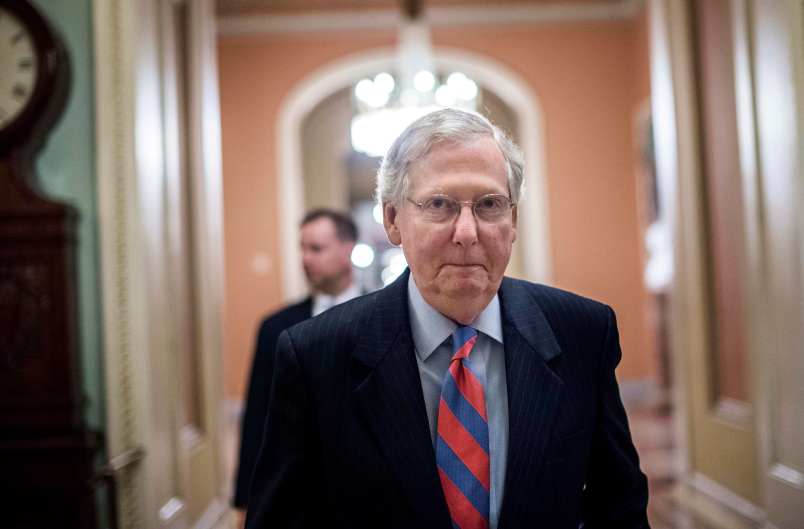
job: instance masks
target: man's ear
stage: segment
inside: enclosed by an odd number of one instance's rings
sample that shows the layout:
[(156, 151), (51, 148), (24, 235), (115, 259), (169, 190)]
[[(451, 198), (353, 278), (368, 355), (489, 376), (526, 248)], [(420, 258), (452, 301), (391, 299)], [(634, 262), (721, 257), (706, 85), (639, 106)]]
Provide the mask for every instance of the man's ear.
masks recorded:
[(343, 245), (344, 256), (349, 263), (351, 263), (351, 256), (353, 252), (356, 242), (352, 241)]
[(513, 236), (512, 243), (516, 241), (517, 227), (517, 215), (518, 209), (516, 205), (512, 208), (512, 218), (513, 232)]
[(383, 223), (388, 239), (393, 245), (397, 246), (401, 245), (401, 235), (397, 223), (397, 219), (398, 211), (395, 205), (389, 202), (383, 203)]

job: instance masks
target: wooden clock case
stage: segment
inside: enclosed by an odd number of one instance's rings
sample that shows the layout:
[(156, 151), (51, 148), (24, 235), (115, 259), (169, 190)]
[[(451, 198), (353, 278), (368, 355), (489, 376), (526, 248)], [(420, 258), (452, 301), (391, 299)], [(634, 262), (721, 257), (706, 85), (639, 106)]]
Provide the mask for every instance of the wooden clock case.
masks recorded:
[[(96, 478), (95, 461), (100, 445), (100, 436), (86, 428), (83, 416), (85, 402), (80, 383), (76, 255), (77, 212), (69, 206), (44, 197), (37, 185), (33, 159), (65, 106), (70, 78), (67, 53), (43, 17), (25, 0), (1, 0), (0, 6), (13, 13), (31, 33), (37, 59), (38, 76), (30, 99), (20, 113), (0, 131), (0, 470), (0, 496), (3, 500), (3, 527), (27, 528), (97, 528), (96, 490), (102, 481)], [(94, 142), (94, 137), (72, 139), (77, 142)]]

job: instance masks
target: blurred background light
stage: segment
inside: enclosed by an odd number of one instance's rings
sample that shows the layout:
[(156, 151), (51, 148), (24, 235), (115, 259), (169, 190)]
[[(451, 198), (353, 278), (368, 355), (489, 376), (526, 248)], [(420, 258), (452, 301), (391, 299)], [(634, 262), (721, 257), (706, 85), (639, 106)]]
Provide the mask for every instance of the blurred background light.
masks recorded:
[(393, 91), (395, 87), (395, 81), (392, 75), (386, 72), (381, 72), (375, 76), (374, 81), (375, 86), (380, 90), (385, 93), (390, 95)]
[(432, 72), (426, 70), (422, 70), (417, 73), (414, 77), (413, 81), (414, 87), (417, 91), (424, 93), (432, 91), (436, 83), (436, 79)]
[(373, 208), (372, 213), (374, 220), (379, 224), (383, 224), (383, 209), (381, 205), (380, 204), (376, 204)]
[(351, 254), (351, 260), (354, 265), (360, 268), (368, 268), (374, 261), (375, 253), (372, 247), (364, 243), (359, 243), (355, 245)]
[(382, 259), (383, 263), (386, 265), (381, 272), (381, 278), (384, 285), (388, 285), (401, 275), (407, 267), (407, 262), (401, 248), (392, 248), (383, 252)]

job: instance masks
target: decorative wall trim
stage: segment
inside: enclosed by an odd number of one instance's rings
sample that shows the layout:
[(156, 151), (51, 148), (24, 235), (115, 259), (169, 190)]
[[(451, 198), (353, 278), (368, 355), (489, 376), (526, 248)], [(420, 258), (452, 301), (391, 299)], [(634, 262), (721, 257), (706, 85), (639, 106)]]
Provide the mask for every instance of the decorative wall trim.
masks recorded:
[[(518, 119), (518, 135), (525, 159), (525, 186), (522, 206), (519, 211), (517, 244), (522, 254), (523, 268), (527, 273), (526, 279), (550, 284), (552, 276), (547, 180), (544, 147), (543, 115), (538, 99), (528, 84), (515, 73), (492, 59), (452, 48), (435, 48), (434, 61), (437, 69), (462, 71), (485, 87), (493, 87), (493, 92), (513, 110)], [(303, 214), (301, 126), (305, 116), (322, 100), (336, 91), (348, 86), (359, 78), (392, 68), (395, 63), (396, 49), (385, 48), (355, 54), (334, 61), (313, 72), (290, 91), (282, 102), (276, 129), (278, 158), (279, 206), (278, 216), (282, 257), (283, 296), (285, 300), (296, 299), (304, 294), (306, 286), (299, 264), (298, 223)]]
[[(432, 26), (456, 26), (484, 24), (545, 24), (565, 22), (621, 20), (634, 17), (645, 0), (621, 0), (606, 4), (589, 4), (577, 3), (516, 5), (456, 6), (433, 6), (426, 9), (424, 15), (426, 22)], [(319, 11), (301, 14), (259, 14), (225, 15), (219, 17), (219, 34), (224, 35), (262, 34), (331, 31), (348, 31), (397, 28), (403, 20), (399, 10), (389, 9), (371, 9), (351, 11)]]
[[(114, 0), (94, 3), (97, 165), (104, 336), (108, 454), (111, 459), (134, 448), (145, 447), (147, 458), (118, 472), (118, 523), (122, 529), (137, 529), (185, 527), (194, 509), (177, 507), (171, 498), (179, 498), (189, 506), (225, 505), (220, 446), (220, 341), (222, 285), (220, 148), (212, 0), (186, 0), (194, 47), (191, 69), (194, 77), (187, 142), (192, 148), (190, 173), (193, 178), (192, 254), (168, 237), (169, 215), (167, 180), (165, 150), (165, 43), (158, 32), (166, 26), (165, 10), (175, 6), (163, 0)], [(202, 371), (203, 435), (180, 435), (179, 396), (175, 381), (179, 372), (175, 352), (182, 315), (172, 307), (167, 286), (176, 264), (174, 251), (185, 251), (183, 258), (196, 260), (197, 295), (195, 301), (177, 300), (195, 310), (199, 325), (197, 364)]]
[[(648, 0), (648, 14), (650, 43), (651, 99), (657, 182), (662, 197), (666, 199), (665, 218), (670, 231), (673, 251), (673, 270), (674, 277), (683, 263), (679, 255), (678, 187), (681, 171), (688, 169), (689, 160), (681, 155), (689, 150), (686, 137), (678, 132), (690, 121), (688, 108), (677, 102), (677, 91), (689, 85), (687, 69), (678, 67), (678, 62), (688, 56), (683, 44), (684, 27), (677, 22), (678, 17), (674, 12), (675, 4), (659, 0)], [(690, 475), (692, 464), (690, 422), (690, 385), (687, 374), (690, 368), (682, 337), (676, 322), (671, 333), (672, 377), (671, 399), (673, 410), (673, 427), (677, 450), (676, 465), (681, 475)], [(684, 306), (679, 300), (683, 294), (680, 284), (672, 284), (671, 307), (671, 323), (680, 321)]]
[[(129, 28), (127, 4), (126, 0), (112, 0), (108, 2), (94, 2), (95, 99), (98, 199), (105, 352), (104, 362), (107, 405), (107, 456), (111, 459), (127, 451), (136, 449), (142, 442), (139, 435), (141, 424), (137, 417), (133, 359), (131, 308), (132, 298), (130, 266), (133, 257), (130, 239), (132, 210), (131, 176), (134, 172), (131, 131), (134, 118), (132, 104), (132, 62), (126, 42)], [(119, 520), (121, 529), (136, 529), (142, 527), (142, 507), (138, 490), (139, 469), (136, 465), (127, 467), (116, 474)]]

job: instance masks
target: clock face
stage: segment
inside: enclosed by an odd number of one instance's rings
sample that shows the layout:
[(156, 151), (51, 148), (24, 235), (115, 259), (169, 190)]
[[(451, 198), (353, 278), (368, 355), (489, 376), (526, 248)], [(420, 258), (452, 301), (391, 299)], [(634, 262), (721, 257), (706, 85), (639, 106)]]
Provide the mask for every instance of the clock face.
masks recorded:
[(17, 18), (5, 9), (0, 8), (0, 129), (6, 126), (22, 111), (33, 94), (37, 75), (37, 57), (32, 36), (20, 22)]

